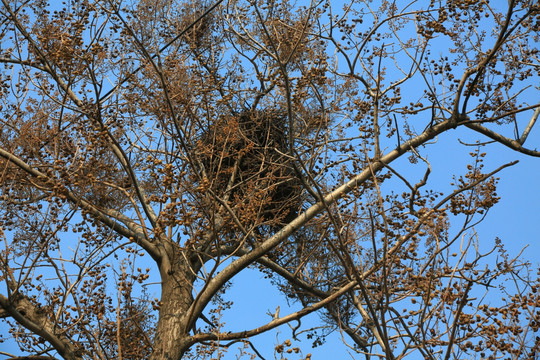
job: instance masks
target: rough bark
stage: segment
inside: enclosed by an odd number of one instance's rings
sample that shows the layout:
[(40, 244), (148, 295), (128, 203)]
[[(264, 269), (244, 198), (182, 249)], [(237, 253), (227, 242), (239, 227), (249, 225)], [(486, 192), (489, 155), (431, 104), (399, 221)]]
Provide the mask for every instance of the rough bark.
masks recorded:
[(47, 340), (64, 359), (69, 360), (76, 360), (83, 359), (82, 353), (73, 341), (62, 334), (62, 330), (56, 327), (54, 323), (43, 310), (34, 304), (26, 297), (17, 292), (11, 295), (9, 299), (0, 294), (0, 318), (6, 317), (10, 316), (27, 329)]
[(181, 261), (169, 261), (169, 256), (160, 266), (162, 284), (161, 299), (159, 311), (159, 319), (157, 325), (152, 356), (151, 360), (166, 359), (176, 360), (182, 358), (184, 354), (188, 351), (191, 344), (189, 331), (190, 333), (189, 321), (190, 315), (189, 310), (193, 302), (192, 289), (192, 285), (195, 280), (191, 270)]

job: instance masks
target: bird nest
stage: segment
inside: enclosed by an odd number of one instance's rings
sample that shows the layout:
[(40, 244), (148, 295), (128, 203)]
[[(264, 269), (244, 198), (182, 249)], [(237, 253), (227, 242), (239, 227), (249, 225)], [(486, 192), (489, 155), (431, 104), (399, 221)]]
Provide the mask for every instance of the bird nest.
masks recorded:
[[(201, 170), (202, 178), (207, 179), (207, 186), (213, 196), (219, 197), (219, 203), (226, 203), (245, 228), (264, 225), (275, 226), (292, 220), (298, 213), (301, 206), (301, 186), (293, 167), (292, 158), (288, 155), (289, 151), (287, 116), (280, 111), (247, 111), (234, 115), (222, 116), (204, 130), (197, 143), (197, 152)], [(230, 226), (235, 227), (232, 221)]]

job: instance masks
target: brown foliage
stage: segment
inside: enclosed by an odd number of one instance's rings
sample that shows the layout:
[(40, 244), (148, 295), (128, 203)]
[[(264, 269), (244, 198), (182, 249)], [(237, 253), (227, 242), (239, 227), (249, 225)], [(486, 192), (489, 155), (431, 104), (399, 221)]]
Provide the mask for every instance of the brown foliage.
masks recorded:
[[(221, 117), (204, 131), (197, 142), (196, 155), (200, 160), (203, 170), (203, 181), (207, 178), (209, 183), (205, 191), (210, 190), (217, 196), (228, 201), (228, 206), (234, 208), (239, 221), (247, 227), (253, 227), (265, 224), (275, 226), (288, 222), (296, 217), (301, 208), (301, 188), (292, 164), (288, 142), (287, 117), (283, 112), (265, 110), (254, 112), (243, 112), (237, 115)], [(193, 182), (197, 184), (197, 178), (193, 176)], [(230, 225), (234, 226), (234, 222), (229, 220)]]
[[(414, 3), (350, 1), (340, 7), (329, 1), (302, 4), (288, 1), (131, 1), (75, 0), (60, 4), (38, 0), (22, 2), (2, 0), (0, 15), (0, 240), (0, 319), (7, 330), (6, 342), (16, 343), (25, 358), (105, 359), (256, 358), (312, 358), (310, 345), (321, 348), (337, 329), (345, 349), (358, 358), (533, 359), (539, 355), (538, 329), (540, 322), (539, 276), (527, 259), (509, 255), (502, 240), (485, 238), (476, 228), (505, 195), (497, 193), (498, 177), (517, 162), (501, 163), (494, 143), (512, 154), (540, 157), (532, 135), (540, 112), (538, 103), (540, 8), (536, 1), (419, 1)], [(237, 294), (231, 286), (242, 274), (256, 271), (280, 291), (284, 298), (269, 297), (258, 307), (274, 306), (267, 319), (255, 325), (229, 323)], [(276, 334), (274, 347), (265, 349), (259, 334)], [(315, 312), (321, 316), (317, 325), (306, 325), (302, 318)], [(434, 161), (444, 143), (446, 159)], [(464, 162), (451, 170), (449, 160)]]

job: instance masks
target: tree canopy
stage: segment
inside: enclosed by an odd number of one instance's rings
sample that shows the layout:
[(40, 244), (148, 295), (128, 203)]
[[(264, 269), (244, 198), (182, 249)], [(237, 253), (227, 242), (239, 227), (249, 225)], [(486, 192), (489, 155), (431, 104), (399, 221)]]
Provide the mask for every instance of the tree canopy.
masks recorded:
[[(0, 35), (0, 271), (0, 340), (17, 343), (20, 353), (0, 352), (11, 359), (110, 359), (311, 358), (311, 346), (323, 345), (325, 337), (338, 330), (352, 358), (499, 359), (536, 359), (540, 350), (540, 282), (537, 259), (511, 256), (500, 239), (485, 239), (474, 229), (498, 202), (497, 183), (518, 161), (486, 166), (485, 160), (494, 150), (540, 158), (535, 127), (540, 112), (539, 79), (540, 4), (532, 0), (489, 1), (425, 0), (420, 1), (136, 0), (67, 0), (61, 3), (38, 0), (1, 0)], [(255, 270), (282, 294), (264, 324), (238, 329), (222, 320), (233, 309), (230, 288), (239, 274)], [(272, 333), (282, 326), (290, 330), (290, 339), (276, 341), (273, 353), (263, 353), (257, 342), (259, 334)], [(443, 151), (449, 156), (463, 150), (471, 154), (456, 168), (448, 169), (450, 163), (430, 161), (430, 154)], [(455, 176), (435, 181), (431, 172), (443, 168)], [(317, 327), (300, 320), (311, 313), (320, 316)], [(452, 140), (441, 150), (440, 136)], [(278, 311), (293, 303), (292, 312)]]

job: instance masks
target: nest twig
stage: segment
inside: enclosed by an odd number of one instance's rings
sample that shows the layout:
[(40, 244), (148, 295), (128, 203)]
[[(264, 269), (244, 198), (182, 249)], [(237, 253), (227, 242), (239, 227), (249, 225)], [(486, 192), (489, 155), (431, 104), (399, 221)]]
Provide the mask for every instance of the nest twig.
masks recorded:
[(212, 192), (229, 203), (230, 208), (235, 209), (237, 218), (251, 226), (266, 225), (274, 226), (287, 222), (296, 216), (301, 205), (300, 197), (301, 187), (291, 164), (291, 158), (286, 155), (289, 148), (287, 132), (287, 117), (278, 111), (246, 111), (239, 114), (220, 117), (203, 132), (197, 144), (197, 153)]

